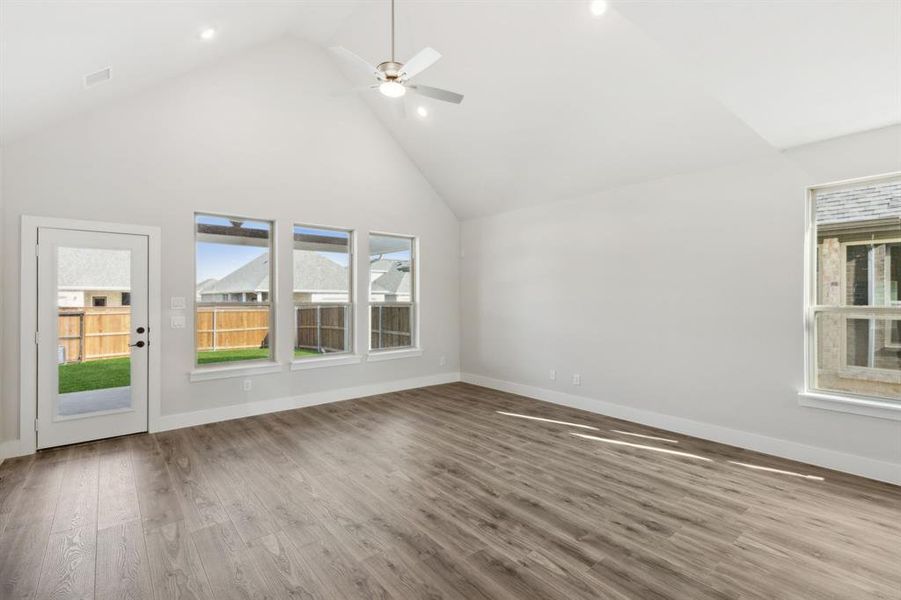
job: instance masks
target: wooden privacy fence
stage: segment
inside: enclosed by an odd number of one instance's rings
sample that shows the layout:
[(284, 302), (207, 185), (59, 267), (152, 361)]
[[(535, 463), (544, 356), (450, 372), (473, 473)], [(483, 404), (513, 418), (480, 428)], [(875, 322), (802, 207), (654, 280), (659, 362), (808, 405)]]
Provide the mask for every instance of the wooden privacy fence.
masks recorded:
[(58, 330), (59, 344), (63, 349), (64, 355), (60, 360), (67, 363), (87, 361), (108, 358), (129, 356), (130, 322), (130, 307), (91, 307), (90, 308), (60, 309), (58, 319)]
[(195, 326), (198, 351), (209, 351), (233, 349), (260, 348), (269, 347), (269, 338), (270, 308), (266, 306), (255, 307), (202, 305), (197, 307)]
[[(130, 307), (87, 307), (74, 309), (60, 309), (58, 320), (59, 343), (64, 353), (64, 362), (69, 363), (128, 356), (131, 328)], [(206, 351), (268, 347), (269, 337), (270, 308), (266, 306), (255, 307), (206, 305), (197, 307), (195, 325), (198, 351)], [(349, 349), (350, 315), (349, 304), (308, 304), (297, 306), (295, 312), (296, 334), (296, 347), (322, 352), (340, 352)], [(376, 349), (412, 346), (412, 306), (408, 304), (380, 304), (371, 306), (371, 347)]]
[(295, 313), (296, 335), (296, 348), (316, 350), (321, 353), (336, 352), (343, 352), (349, 348), (348, 336), (350, 331), (348, 324), (348, 317), (350, 313), (346, 304), (306, 304), (297, 306)]
[(398, 348), (412, 346), (412, 304), (377, 304), (371, 306), (371, 337), (370, 344), (372, 349)]

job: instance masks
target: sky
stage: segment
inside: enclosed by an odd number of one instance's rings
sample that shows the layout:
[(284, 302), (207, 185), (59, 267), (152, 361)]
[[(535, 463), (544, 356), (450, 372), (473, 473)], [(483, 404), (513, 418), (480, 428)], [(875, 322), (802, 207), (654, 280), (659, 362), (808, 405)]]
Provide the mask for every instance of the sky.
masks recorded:
[[(220, 279), (258, 257), (266, 253), (268, 249), (263, 247), (236, 245), (218, 243), (198, 242), (196, 246), (196, 271), (197, 283), (212, 279)], [(295, 226), (294, 234), (309, 234), (328, 237), (349, 238), (348, 232), (325, 229)], [(197, 224), (231, 225), (229, 219), (221, 217), (198, 215), (196, 219)], [(336, 252), (317, 252), (322, 256), (327, 258), (342, 266), (347, 266), (348, 258), (346, 253)], [(272, 226), (267, 222), (245, 221), (243, 227), (253, 229), (268, 229)]]
[[(261, 247), (202, 242), (197, 242), (196, 247), (196, 271), (197, 283), (212, 279), (220, 279), (268, 251), (268, 248)], [(300, 226), (294, 226), (294, 233), (347, 239), (349, 235), (347, 231), (342, 231)], [(316, 252), (320, 255), (344, 267), (348, 266), (348, 254), (343, 252)], [(369, 256), (371, 260), (382, 258), (390, 260), (410, 260), (410, 249), (378, 255)], [(195, 220), (199, 224), (231, 225), (229, 219), (222, 217), (198, 215)], [(243, 221), (243, 227), (253, 229), (269, 229), (272, 225), (265, 221)]]

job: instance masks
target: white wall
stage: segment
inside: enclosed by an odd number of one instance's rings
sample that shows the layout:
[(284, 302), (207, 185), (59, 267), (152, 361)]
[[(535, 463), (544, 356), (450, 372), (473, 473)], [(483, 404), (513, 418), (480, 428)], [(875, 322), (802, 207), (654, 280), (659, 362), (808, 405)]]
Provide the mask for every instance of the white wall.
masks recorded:
[[(459, 371), (459, 280), (458, 271), (459, 223), (400, 148), (359, 99), (351, 96), (336, 98), (331, 93), (348, 87), (322, 49), (287, 38), (206, 69), (185, 75), (123, 101), (51, 128), (3, 148), (3, 324), (5, 332), (18, 332), (18, 297), (19, 217), (24, 214), (152, 225), (162, 227), (162, 291), (165, 327), (153, 340), (162, 345), (162, 411), (164, 415), (454, 372)], [(288, 235), (293, 222), (413, 234), (421, 237), (422, 290), (421, 303), (423, 357), (257, 376), (251, 393), (242, 392), (240, 378), (189, 384), (187, 375), (193, 364), (192, 321), (185, 330), (169, 329), (166, 311), (171, 296), (193, 297), (193, 211), (211, 211), (278, 220), (281, 233)], [(4, 336), (1, 441), (18, 436), (18, 384), (17, 335)], [(291, 313), (285, 309), (279, 316), (279, 331), (291, 330)], [(282, 272), (281, 288), (290, 300), (290, 268)], [(290, 353), (290, 332), (277, 342), (283, 355)], [(290, 265), (291, 245), (282, 245), (280, 261)], [(446, 366), (438, 367), (441, 355), (447, 358)], [(366, 245), (359, 249), (365, 260)]]
[[(736, 444), (781, 449), (795, 457), (880, 476), (893, 471), (901, 482), (901, 422), (799, 407), (797, 393), (803, 386), (803, 250), (805, 189), (807, 185), (901, 169), (901, 126), (800, 148), (761, 160), (624, 187), (575, 200), (464, 222), (462, 230), (462, 367), (471, 379), (591, 408), (729, 440)], [(581, 387), (571, 385), (572, 373), (581, 374)], [(557, 381), (549, 381), (549, 369), (558, 369)]]
[(10, 413), (3, 398), (5, 393), (4, 382), (4, 366), (6, 357), (4, 345), (4, 333), (5, 325), (3, 315), (4, 298), (5, 294), (4, 290), (8, 287), (15, 287), (14, 283), (3, 278), (5, 257), (6, 252), (4, 218), (5, 214), (4, 207), (3, 182), (3, 150), (0, 146), (0, 281), (2, 285), (0, 289), (0, 457), (4, 456), (3, 445), (6, 417)]

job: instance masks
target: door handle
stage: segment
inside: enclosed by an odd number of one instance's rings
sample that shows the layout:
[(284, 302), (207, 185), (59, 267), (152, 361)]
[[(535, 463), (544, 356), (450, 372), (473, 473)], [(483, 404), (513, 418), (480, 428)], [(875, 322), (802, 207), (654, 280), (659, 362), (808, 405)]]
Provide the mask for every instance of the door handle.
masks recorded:
[(129, 347), (133, 347), (142, 348), (147, 344), (143, 341), (139, 341), (134, 344), (129, 344)]

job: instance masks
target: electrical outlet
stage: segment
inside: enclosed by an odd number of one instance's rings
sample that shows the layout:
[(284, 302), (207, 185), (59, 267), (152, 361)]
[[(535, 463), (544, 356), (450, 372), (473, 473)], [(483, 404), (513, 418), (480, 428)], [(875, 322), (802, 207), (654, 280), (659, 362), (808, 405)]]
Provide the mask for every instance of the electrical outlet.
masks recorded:
[(243, 380), (243, 391), (247, 392), (251, 391), (252, 387), (252, 380), (250, 379), (247, 379)]
[(441, 356), (439, 360), (439, 366), (443, 367), (446, 366), (447, 363), (446, 358), (445, 356)]
[(557, 373), (556, 369), (551, 369), (549, 372), (549, 378), (551, 381), (555, 381), (557, 377)]
[(580, 374), (573, 374), (572, 379), (572, 384), (577, 386), (581, 385), (581, 379)]
[(173, 315), (170, 320), (171, 328), (176, 329), (182, 329), (186, 327), (186, 319), (184, 315)]

